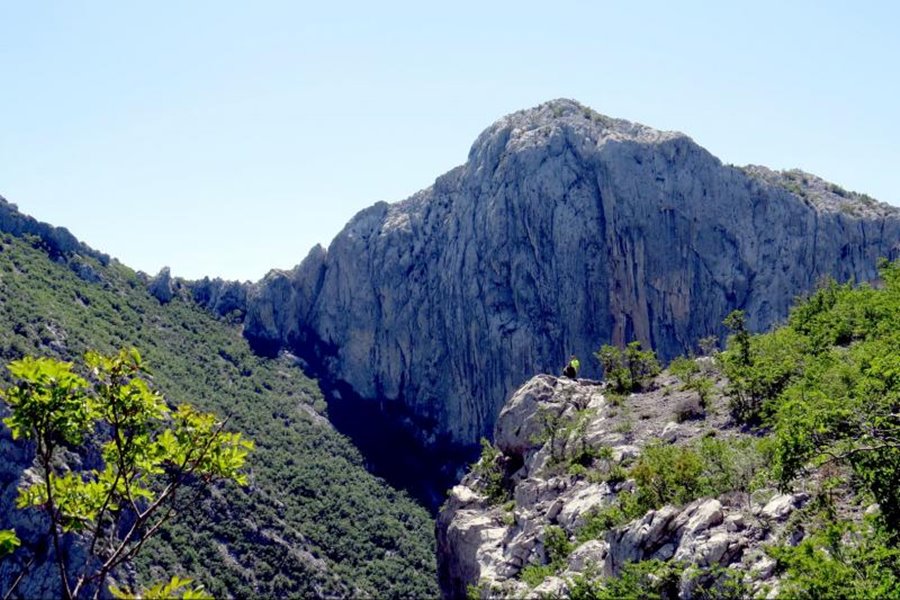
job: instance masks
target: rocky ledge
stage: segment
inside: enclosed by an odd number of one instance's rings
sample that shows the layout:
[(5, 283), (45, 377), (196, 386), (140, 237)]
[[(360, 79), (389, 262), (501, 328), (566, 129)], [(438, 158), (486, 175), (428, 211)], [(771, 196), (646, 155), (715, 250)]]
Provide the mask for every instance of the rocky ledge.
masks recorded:
[(720, 391), (724, 384), (706, 364), (715, 385), (703, 418), (686, 408), (696, 404), (696, 392), (686, 390), (675, 377), (664, 373), (652, 383), (652, 391), (623, 397), (609, 393), (603, 383), (537, 375), (514, 393), (501, 412), (495, 428), (495, 441), (462, 482), (451, 490), (437, 520), (439, 570), (444, 597), (568, 597), (575, 582), (617, 577), (626, 564), (653, 559), (682, 567), (675, 594), (684, 599), (703, 597), (697, 588), (727, 573), (749, 594), (777, 595), (776, 562), (763, 551), (767, 544), (798, 542), (803, 530), (789, 525), (791, 515), (806, 504), (809, 493), (780, 494), (774, 489), (739, 490), (658, 507), (625, 522), (610, 516), (609, 528), (603, 525), (602, 515), (638, 496), (637, 484), (625, 468), (635, 463), (648, 446), (694, 446), (707, 438), (752, 443), (754, 437), (730, 425)]

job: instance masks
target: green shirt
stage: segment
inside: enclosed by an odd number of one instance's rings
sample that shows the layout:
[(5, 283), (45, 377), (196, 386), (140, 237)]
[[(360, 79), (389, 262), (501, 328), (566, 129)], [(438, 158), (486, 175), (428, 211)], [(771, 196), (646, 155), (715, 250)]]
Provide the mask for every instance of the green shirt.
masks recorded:
[(577, 372), (580, 367), (580, 361), (576, 358), (575, 358), (570, 361), (569, 365)]

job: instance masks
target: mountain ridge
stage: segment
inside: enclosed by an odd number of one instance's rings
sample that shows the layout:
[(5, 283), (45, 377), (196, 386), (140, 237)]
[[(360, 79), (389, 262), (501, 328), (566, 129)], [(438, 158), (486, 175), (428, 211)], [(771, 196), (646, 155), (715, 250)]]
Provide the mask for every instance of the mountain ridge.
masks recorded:
[[(363, 398), (406, 409), (425, 446), (442, 439), (471, 447), (483, 435), (488, 435), (505, 396), (535, 372), (556, 370), (572, 351), (587, 358), (601, 343), (640, 340), (668, 359), (689, 349), (702, 336), (723, 334), (722, 318), (734, 308), (744, 308), (751, 328), (760, 331), (784, 316), (791, 301), (825, 276), (862, 281), (875, 278), (878, 257), (895, 258), (900, 237), (900, 210), (824, 189), (819, 203), (801, 193), (823, 179), (797, 180), (799, 194), (788, 188), (787, 176), (771, 176), (757, 169), (727, 166), (683, 133), (665, 132), (601, 115), (573, 101), (557, 100), (501, 118), (476, 138), (466, 163), (437, 178), (431, 186), (396, 204), (377, 203), (354, 216), (326, 250), (316, 249), (292, 271), (273, 272), (249, 290), (245, 333), (256, 347), (271, 353), (286, 347), (315, 362)], [(599, 367), (584, 361), (589, 376), (599, 376)]]
[[(257, 443), (247, 462), (250, 485), (200, 489), (189, 509), (179, 506), (180, 517), (147, 543), (130, 568), (115, 574), (118, 584), (148, 584), (177, 575), (193, 579), (215, 597), (300, 596), (333, 597), (369, 596), (428, 597), (436, 594), (432, 525), (425, 509), (365, 470), (364, 456), (326, 421), (327, 408), (317, 383), (304, 376), (293, 357), (285, 353), (273, 360), (254, 355), (233, 319), (217, 319), (192, 301), (188, 286), (169, 280), (173, 294), (165, 303), (150, 293), (147, 279), (111, 258), (106, 266), (75, 244), (67, 252), (56, 252), (40, 233), (0, 233), (0, 358), (3, 365), (25, 356), (47, 356), (73, 362), (88, 349), (109, 353), (123, 347), (138, 347), (152, 373), (152, 384), (172, 405), (184, 402), (227, 418), (229, 426)], [(16, 510), (17, 487), (33, 475), (34, 444), (11, 439), (9, 429), (0, 425), (0, 529), (15, 529), (23, 548), (0, 563), (0, 594), (6, 593), (25, 564), (35, 557), (15, 592), (26, 598), (59, 597), (61, 593), (47, 521), (38, 510)], [(100, 456), (82, 457), (74, 450), (65, 454), (67, 467), (75, 470), (95, 468)], [(69, 561), (76, 565), (86, 554), (72, 535), (65, 535), (62, 548)], [(0, 379), (5, 388), (11, 378), (6, 368), (1, 368)], [(38, 223), (20, 215), (13, 222)], [(0, 403), (0, 417), (8, 414), (6, 403)], [(51, 226), (42, 223), (41, 231), (53, 232)]]

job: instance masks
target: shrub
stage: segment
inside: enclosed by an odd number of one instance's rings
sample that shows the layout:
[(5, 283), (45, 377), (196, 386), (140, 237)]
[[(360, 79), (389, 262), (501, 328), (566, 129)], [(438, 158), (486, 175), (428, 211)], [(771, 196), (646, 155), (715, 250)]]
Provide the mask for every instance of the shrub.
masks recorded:
[(627, 515), (619, 505), (615, 504), (599, 509), (593, 509), (585, 516), (584, 525), (576, 532), (576, 539), (581, 543), (594, 539), (599, 539), (601, 535), (613, 528), (626, 523), (629, 519), (629, 515)]
[(536, 587), (542, 583), (547, 578), (555, 573), (554, 568), (550, 565), (542, 565), (528, 564), (519, 573), (519, 579), (527, 584), (531, 587)]
[(502, 463), (502, 453), (485, 438), (481, 438), (482, 451), (479, 461), (472, 465), (472, 470), (477, 477), (480, 489), (484, 492), (491, 504), (500, 504), (507, 501), (510, 495), (505, 480), (505, 473)]
[(689, 420), (701, 419), (705, 418), (706, 414), (704, 409), (699, 400), (699, 399), (691, 397), (683, 400), (676, 406), (675, 413), (675, 422), (682, 423)]
[(783, 546), (770, 548), (769, 553), (777, 560), (779, 568), (784, 570), (781, 592), (787, 597), (808, 599), (877, 598), (900, 598), (900, 551), (891, 535), (871, 520), (859, 526), (843, 523), (833, 522), (822, 528), (795, 547)]
[(720, 355), (724, 371), (729, 380), (726, 392), (729, 398), (729, 407), (732, 417), (739, 423), (757, 425), (767, 421), (775, 410), (779, 396), (795, 378), (801, 374), (808, 345), (806, 338), (790, 328), (783, 328), (766, 335), (751, 336), (745, 331), (740, 331), (730, 338), (727, 350)]
[(612, 384), (613, 391), (621, 394), (639, 390), (645, 387), (649, 380), (659, 374), (660, 368), (656, 355), (652, 350), (643, 350), (640, 341), (635, 341), (628, 344), (624, 351), (610, 345), (604, 345), (594, 354), (603, 367), (606, 380)]
[(707, 489), (702, 482), (703, 466), (701, 458), (692, 448), (657, 444), (652, 444), (647, 446), (630, 473), (638, 484), (638, 503), (647, 510), (658, 508), (666, 504), (684, 504), (707, 493)]
[(676, 446), (650, 443), (629, 473), (636, 481), (638, 487), (636, 500), (641, 512), (658, 508), (667, 504), (681, 505), (704, 496), (717, 496), (728, 491), (749, 491), (755, 474), (762, 466), (761, 455), (754, 440), (721, 440), (714, 438), (705, 438), (692, 446)]
[(547, 564), (539, 565), (533, 564), (525, 566), (519, 573), (519, 579), (532, 587), (536, 587), (548, 577), (562, 570), (566, 565), (566, 560), (573, 549), (565, 531), (559, 526), (549, 526), (544, 529), (543, 536), (543, 542)]
[(572, 550), (572, 546), (565, 531), (560, 526), (547, 526), (544, 531), (544, 546), (550, 564), (557, 568), (562, 567)]
[(681, 356), (676, 358), (669, 364), (669, 372), (679, 378), (686, 386), (690, 384), (693, 379), (699, 372), (699, 366), (695, 360), (691, 358)]
[(620, 600), (625, 599), (658, 600), (678, 598), (678, 593), (680, 578), (684, 568), (680, 563), (662, 561), (654, 559), (624, 565), (618, 577), (604, 578), (596, 578), (590, 573), (575, 576), (569, 582), (571, 600)]

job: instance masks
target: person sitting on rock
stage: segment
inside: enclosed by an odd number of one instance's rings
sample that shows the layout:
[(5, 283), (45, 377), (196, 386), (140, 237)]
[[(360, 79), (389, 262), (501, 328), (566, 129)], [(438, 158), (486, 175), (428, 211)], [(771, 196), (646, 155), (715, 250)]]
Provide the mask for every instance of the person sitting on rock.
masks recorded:
[(577, 378), (577, 373), (580, 366), (580, 362), (574, 354), (570, 355), (570, 360), (568, 364), (565, 368), (563, 374), (567, 377), (573, 380)]

